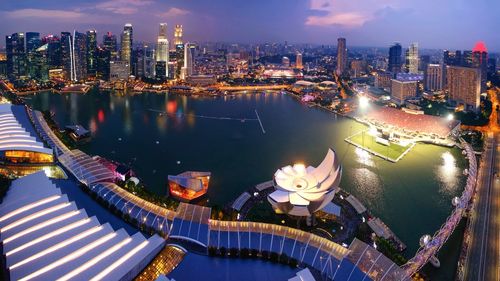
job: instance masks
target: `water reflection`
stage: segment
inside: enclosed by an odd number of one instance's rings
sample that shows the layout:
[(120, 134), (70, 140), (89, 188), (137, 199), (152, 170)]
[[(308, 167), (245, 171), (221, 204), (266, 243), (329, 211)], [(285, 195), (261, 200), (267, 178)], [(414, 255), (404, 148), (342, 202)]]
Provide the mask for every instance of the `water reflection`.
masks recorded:
[(365, 165), (370, 167), (374, 167), (375, 164), (372, 157), (375, 157), (368, 152), (358, 147), (356, 147), (355, 150), (356, 158), (357, 162)]
[(383, 193), (382, 184), (379, 177), (375, 172), (370, 169), (365, 167), (351, 169), (353, 172), (353, 182), (356, 189), (363, 199), (363, 202), (366, 202), (371, 208), (378, 203), (381, 202), (382, 194)]
[(451, 196), (452, 195), (456, 194), (459, 182), (460, 169), (457, 166), (457, 162), (454, 155), (448, 151), (441, 154), (441, 163), (438, 168), (436, 174), (437, 172), (437, 179), (441, 182), (440, 186), (441, 188), (440, 192), (445, 193)]

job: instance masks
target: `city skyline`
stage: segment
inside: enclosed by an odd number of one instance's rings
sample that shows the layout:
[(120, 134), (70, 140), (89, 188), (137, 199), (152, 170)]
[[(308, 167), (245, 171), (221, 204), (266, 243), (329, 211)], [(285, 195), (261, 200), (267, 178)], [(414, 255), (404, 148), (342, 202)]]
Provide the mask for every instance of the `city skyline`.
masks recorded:
[[(158, 23), (167, 22), (169, 26), (168, 35), (172, 38), (175, 24), (184, 25), (184, 37), (194, 41), (217, 41), (246, 43), (281, 42), (335, 45), (337, 37), (346, 37), (350, 46), (388, 47), (394, 42), (399, 42), (406, 47), (412, 42), (418, 42), (422, 49), (471, 49), (476, 41), (484, 41), (490, 52), (498, 52), (500, 48), (500, 35), (495, 31), (496, 19), (494, 12), (500, 8), (500, 3), (484, 0), (474, 2), (460, 1), (404, 1), (406, 2), (387, 0), (381, 1), (365, 0), (360, 3), (355, 4), (342, 0), (292, 0), (286, 4), (281, 0), (234, 3), (234, 1), (219, 0), (207, 2), (197, 1), (178, 2), (174, 1), (165, 2), (149, 0), (87, 1), (74, 1), (67, 3), (57, 0), (41, 2), (28, 0), (21, 2), (8, 2), (0, 4), (0, 15), (5, 19), (0, 28), (2, 35), (18, 32), (36, 31), (45, 34), (58, 34), (62, 31), (85, 31), (95, 29), (101, 34), (110, 31), (116, 34), (120, 34), (125, 23), (130, 22), (134, 27), (134, 37), (137, 41), (154, 42), (156, 37)], [(467, 38), (463, 38), (463, 34), (467, 34)]]

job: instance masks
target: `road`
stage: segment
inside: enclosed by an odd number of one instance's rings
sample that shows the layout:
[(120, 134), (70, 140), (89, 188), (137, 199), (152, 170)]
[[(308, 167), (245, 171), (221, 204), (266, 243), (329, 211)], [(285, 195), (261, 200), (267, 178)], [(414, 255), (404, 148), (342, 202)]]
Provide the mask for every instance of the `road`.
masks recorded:
[(500, 256), (499, 239), (500, 241), (500, 182), (496, 175), (499, 169), (500, 155), (498, 146), (499, 142), (499, 135), (490, 132), (485, 140), (486, 144), (484, 153), (482, 155), (475, 198), (475, 208), (471, 214), (472, 232), (470, 233), (471, 237), (465, 268), (465, 280), (475, 280), (480, 281), (485, 280), (500, 280), (500, 270), (499, 266)]

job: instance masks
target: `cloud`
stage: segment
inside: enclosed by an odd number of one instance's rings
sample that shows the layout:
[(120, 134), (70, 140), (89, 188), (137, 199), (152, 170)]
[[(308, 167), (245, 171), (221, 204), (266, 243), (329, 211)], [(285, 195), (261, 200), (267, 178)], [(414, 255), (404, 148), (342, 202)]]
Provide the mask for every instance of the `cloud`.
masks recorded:
[(31, 18), (48, 19), (62, 19), (66, 20), (78, 18), (83, 18), (87, 15), (81, 12), (68, 10), (58, 10), (36, 9), (21, 9), (5, 12), (3, 12), (5, 17), (17, 19)]
[(356, 1), (350, 0), (310, 0), (310, 9), (313, 14), (306, 18), (305, 25), (314, 26), (329, 26), (336, 25), (349, 28), (353, 28), (362, 26), (369, 21), (373, 20), (381, 15), (380, 11), (389, 7), (394, 8), (399, 4), (394, 0), (360, 0)]
[(178, 8), (172, 7), (167, 12), (161, 13), (156, 16), (161, 17), (166, 17), (164, 18), (183, 16), (191, 13), (190, 12), (190, 11)]
[(134, 14), (138, 11), (140, 7), (144, 7), (153, 3), (153, 1), (147, 0), (110, 0), (104, 2), (98, 3), (95, 7), (96, 9), (105, 11), (110, 12), (115, 14), (128, 15)]

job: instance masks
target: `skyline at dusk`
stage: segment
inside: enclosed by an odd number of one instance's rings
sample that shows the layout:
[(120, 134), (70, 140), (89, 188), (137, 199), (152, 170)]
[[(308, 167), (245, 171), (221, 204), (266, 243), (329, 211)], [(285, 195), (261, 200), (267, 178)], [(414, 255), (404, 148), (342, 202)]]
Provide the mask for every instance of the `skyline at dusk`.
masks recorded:
[(230, 1), (226, 0), (204, 1), (121, 0), (111, 1), (99, 0), (66, 2), (58, 0), (38, 1), (29, 0), (20, 2), (4, 1), (0, 4), (0, 16), (4, 19), (0, 31), (4, 35), (16, 32), (36, 31), (45, 34), (58, 34), (63, 31), (96, 29), (101, 35), (108, 31), (119, 34), (125, 23), (129, 22), (133, 24), (137, 41), (154, 42), (159, 22), (167, 22), (169, 26), (168, 31), (171, 38), (174, 24), (183, 24), (185, 36), (189, 41), (217, 41), (247, 43), (278, 42), (322, 44), (336, 45), (336, 37), (347, 37), (350, 46), (363, 46), (388, 47), (394, 42), (400, 42), (404, 47), (413, 42), (419, 42), (420, 48), (453, 49), (471, 49), (477, 41), (484, 41), (490, 52), (498, 52), (500, 48), (500, 34), (495, 30), (498, 24), (495, 12), (500, 9), (500, 2), (485, 0), (473, 1), (429, 1), (364, 0), (355, 2), (343, 0), (312, 0)]

